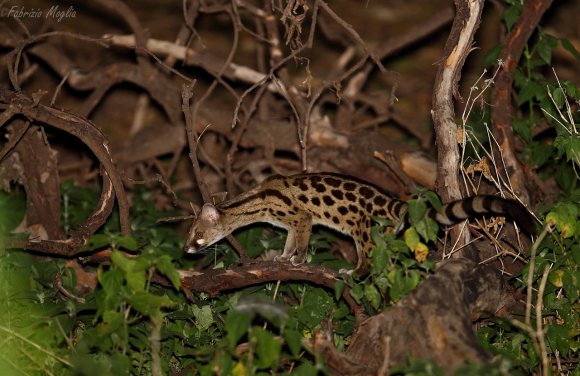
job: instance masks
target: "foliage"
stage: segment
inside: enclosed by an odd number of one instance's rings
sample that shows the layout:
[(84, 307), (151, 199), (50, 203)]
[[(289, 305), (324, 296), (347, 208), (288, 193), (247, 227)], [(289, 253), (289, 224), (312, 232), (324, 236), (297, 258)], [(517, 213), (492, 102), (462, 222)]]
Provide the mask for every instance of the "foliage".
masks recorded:
[[(488, 350), (511, 362), (513, 368), (510, 374), (516, 373), (529, 374), (555, 363), (560, 374), (572, 374), (580, 369), (578, 355), (580, 344), (580, 308), (578, 304), (580, 293), (580, 227), (580, 189), (578, 184), (580, 161), (580, 135), (578, 131), (578, 111), (572, 111), (571, 103), (580, 103), (580, 88), (568, 81), (560, 81), (554, 71), (554, 81), (547, 79), (542, 69), (550, 66), (553, 48), (561, 45), (579, 60), (580, 55), (568, 41), (558, 39), (539, 29), (535, 42), (526, 47), (523, 59), (515, 74), (514, 85), (517, 91), (517, 103), (525, 116), (513, 119), (514, 130), (525, 143), (528, 163), (547, 179), (553, 176), (560, 190), (553, 199), (555, 203), (542, 209), (540, 215), (544, 213), (547, 226), (528, 255), (529, 262), (516, 277), (519, 286), (530, 294), (528, 304), (541, 308), (540, 318), (536, 309), (528, 309), (515, 320), (493, 319), (478, 331), (479, 338)], [(536, 139), (535, 132), (542, 125), (547, 126), (554, 135), (552, 143), (543, 139)], [(504, 16), (504, 20), (510, 28), (511, 11), (519, 6), (515, 4)]]
[[(302, 375), (316, 375), (324, 372), (322, 364), (318, 364), (303, 342), (326, 324), (335, 326), (335, 341), (344, 348), (345, 338), (352, 333), (354, 321), (347, 305), (331, 291), (300, 283), (252, 287), (211, 299), (205, 293), (195, 294), (193, 303), (187, 301), (179, 291), (179, 277), (174, 265), (188, 269), (194, 261), (183, 258), (183, 240), (173, 227), (156, 224), (157, 219), (169, 213), (159, 213), (150, 201), (149, 192), (136, 192), (133, 213), (136, 219), (133, 223), (134, 237), (125, 237), (118, 234), (118, 221), (113, 219), (91, 238), (86, 250), (111, 249), (111, 264), (102, 264), (94, 269), (98, 277), (98, 288), (77, 301), (66, 298), (55, 289), (54, 276), (60, 272), (63, 289), (73, 293), (77, 276), (59, 260), (39, 260), (24, 252), (12, 251), (2, 253), (0, 260), (0, 286), (5, 304), (0, 305), (1, 330), (8, 344), (0, 355), (0, 370), (4, 376), (23, 372), (30, 374), (77, 374), (81, 375), (126, 374), (155, 374), (156, 360), (163, 373), (188, 368), (199, 374), (247, 375), (272, 371)], [(63, 187), (63, 218), (70, 229), (92, 210), (82, 198), (95, 198), (95, 191), (78, 189), (67, 183)], [(283, 233), (251, 228), (240, 233), (239, 239), (255, 256), (271, 247), (283, 245)], [(4, 193), (0, 198), (4, 207), (24, 213), (24, 196), (16, 201)], [(329, 232), (322, 232), (313, 237), (312, 247), (324, 247), (329, 244)], [(172, 289), (152, 283), (154, 272), (165, 276), (174, 284)], [(316, 262), (344, 265), (328, 254), (321, 253), (311, 258)], [(0, 223), (3, 233), (17, 225), (20, 217), (14, 215)], [(218, 265), (229, 265), (238, 261), (231, 251), (223, 247), (224, 256)]]
[[(431, 192), (420, 192), (415, 200), (410, 200), (408, 216), (412, 227), (399, 236), (384, 230), (399, 226), (380, 219), (372, 230), (373, 243), (369, 275), (360, 281), (347, 277), (336, 285), (333, 291), (298, 282), (251, 287), (214, 297), (193, 291), (193, 301), (188, 301), (179, 290), (178, 268), (188, 269), (198, 262), (204, 266), (225, 267), (239, 261), (233, 250), (222, 242), (214, 248), (211, 256), (196, 260), (182, 256), (183, 240), (174, 227), (157, 223), (158, 218), (173, 213), (159, 213), (152, 204), (150, 191), (136, 190), (132, 212), (133, 238), (120, 235), (116, 214), (88, 243), (86, 251), (107, 249), (111, 251), (110, 263), (84, 266), (97, 275), (98, 284), (95, 290), (77, 299), (68, 298), (56, 287), (56, 275), (65, 290), (74, 294), (78, 276), (59, 259), (41, 259), (19, 250), (0, 250), (0, 328), (3, 340), (0, 352), (0, 374), (55, 375), (158, 374), (188, 370), (193, 374), (212, 375), (325, 374), (324, 365), (319, 363), (306, 342), (318, 331), (332, 328), (333, 343), (343, 351), (354, 327), (354, 318), (341, 296), (348, 285), (351, 295), (370, 314), (382, 311), (417, 287), (426, 273), (433, 269), (433, 262), (426, 260), (428, 245), (436, 240), (438, 227), (426, 214), (428, 208), (438, 209), (441, 203)], [(580, 57), (571, 44), (539, 30), (535, 42), (526, 47), (524, 57), (515, 74), (516, 101), (523, 116), (513, 119), (513, 128), (524, 143), (527, 163), (546, 179), (553, 175), (560, 190), (540, 214), (546, 217), (546, 236), (540, 238), (528, 256), (530, 261), (515, 278), (520, 288), (531, 290), (530, 301), (542, 310), (538, 319), (536, 310), (521, 313), (517, 320), (490, 319), (478, 331), (479, 340), (489, 351), (503, 356), (493, 364), (467, 365), (456, 373), (462, 375), (531, 374), (541, 367), (543, 358), (557, 359), (558, 372), (572, 374), (580, 369), (578, 355), (580, 344), (580, 190), (578, 186), (580, 161), (580, 139), (578, 131), (578, 112), (572, 112), (570, 103), (580, 102), (580, 89), (571, 82), (547, 79), (543, 69), (551, 65), (553, 48), (561, 46), (576, 57)], [(69, 181), (62, 185), (62, 219), (65, 230), (73, 228), (89, 214), (98, 198), (96, 190), (75, 188)], [(283, 246), (286, 233), (262, 227), (252, 227), (235, 234), (252, 258)], [(0, 212), (12, 214), (0, 218), (0, 236), (6, 236), (22, 219), (26, 207), (23, 192), (0, 193)], [(318, 251), (309, 255), (309, 261), (338, 269), (347, 265), (326, 250), (333, 239), (329, 232), (319, 231), (311, 238), (311, 247)], [(440, 375), (444, 372), (431, 362), (410, 359), (408, 363), (394, 368), (390, 374), (421, 375)], [(503, 16), (506, 27), (512, 29), (521, 10), (521, 2), (513, 0)], [(553, 135), (553, 140), (537, 139), (534, 132), (541, 126), (548, 126)], [(172, 286), (166, 287), (153, 282), (156, 274), (167, 277)], [(484, 61), (495, 61), (500, 50), (495, 47)]]
[[(431, 192), (426, 192), (417, 199), (409, 202), (409, 217), (413, 226), (404, 232), (404, 241), (392, 232), (392, 223), (382, 218), (375, 218), (377, 225), (373, 227), (371, 233), (374, 246), (371, 251), (370, 274), (363, 280), (357, 283), (351, 280), (346, 280), (351, 287), (351, 294), (358, 304), (362, 303), (369, 313), (379, 312), (401, 299), (417, 287), (426, 273), (433, 269), (434, 262), (426, 260), (428, 249), (425, 243), (436, 238), (438, 226), (433, 219), (426, 217), (427, 207), (426, 201), (430, 199), (434, 200), (434, 207), (440, 207), (440, 200)], [(385, 230), (391, 228), (390, 232)]]

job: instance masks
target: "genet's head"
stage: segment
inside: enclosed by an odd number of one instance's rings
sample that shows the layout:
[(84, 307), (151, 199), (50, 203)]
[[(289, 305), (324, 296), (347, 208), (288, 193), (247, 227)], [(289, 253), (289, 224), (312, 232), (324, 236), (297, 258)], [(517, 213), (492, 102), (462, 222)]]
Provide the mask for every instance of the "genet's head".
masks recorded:
[(221, 222), (222, 213), (212, 204), (206, 203), (202, 208), (201, 212), (193, 224), (190, 230), (189, 235), (184, 248), (185, 252), (193, 254), (197, 253), (203, 250), (228, 235), (224, 227)]

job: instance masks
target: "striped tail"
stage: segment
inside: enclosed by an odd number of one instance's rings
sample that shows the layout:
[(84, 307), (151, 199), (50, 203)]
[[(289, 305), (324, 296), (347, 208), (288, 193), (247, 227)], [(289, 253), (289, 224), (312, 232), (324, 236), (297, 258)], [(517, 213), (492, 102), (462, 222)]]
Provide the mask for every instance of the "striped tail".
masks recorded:
[(430, 216), (440, 224), (445, 225), (451, 225), (469, 218), (476, 218), (488, 215), (495, 215), (504, 216), (516, 222), (526, 233), (530, 235), (535, 233), (535, 219), (522, 204), (514, 200), (504, 199), (496, 196), (484, 195), (479, 196), (474, 196), (452, 202), (444, 205), (441, 212), (431, 211)]

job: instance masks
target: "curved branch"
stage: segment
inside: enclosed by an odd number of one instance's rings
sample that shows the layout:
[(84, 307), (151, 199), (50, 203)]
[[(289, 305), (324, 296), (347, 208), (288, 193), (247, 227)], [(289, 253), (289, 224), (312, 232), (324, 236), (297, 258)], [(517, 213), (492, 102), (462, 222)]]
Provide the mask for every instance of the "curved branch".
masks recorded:
[(530, 199), (526, 184), (526, 178), (518, 161), (515, 152), (515, 140), (512, 127), (512, 113), (511, 104), (513, 76), (524, 47), (545, 11), (549, 8), (553, 0), (531, 0), (525, 2), (519, 19), (508, 36), (500, 56), (503, 67), (497, 75), (494, 86), (491, 104), (493, 133), (501, 150), (497, 152), (496, 159), (498, 164), (505, 164), (496, 166), (497, 170), (506, 174), (514, 193), (526, 204), (530, 204)]
[(129, 218), (129, 206), (121, 179), (116, 169), (112, 158), (108, 141), (101, 131), (87, 120), (69, 113), (39, 104), (23, 94), (0, 88), (0, 102), (8, 104), (12, 108), (13, 115), (21, 114), (28, 118), (48, 125), (64, 131), (80, 139), (95, 155), (104, 169), (101, 197), (96, 209), (87, 220), (70, 234), (71, 238), (64, 240), (53, 240), (43, 244), (36, 241), (30, 241), (26, 248), (41, 250), (53, 249), (51, 244), (67, 244), (71, 247), (65, 254), (70, 254), (72, 248), (82, 246), (88, 237), (104, 223), (112, 210), (114, 200), (113, 193), (113, 187), (119, 204), (121, 231), (128, 236), (131, 232)]
[[(253, 261), (227, 269), (214, 269), (201, 272), (197, 271), (181, 271), (181, 287), (185, 290), (192, 290), (205, 292), (211, 295), (216, 295), (221, 292), (269, 282), (282, 281), (306, 281), (333, 289), (336, 283), (341, 279), (337, 271), (316, 265), (308, 264), (303, 264), (295, 266), (288, 262)], [(353, 299), (350, 295), (350, 290), (346, 287), (342, 295), (356, 317), (361, 317), (362, 309)]]

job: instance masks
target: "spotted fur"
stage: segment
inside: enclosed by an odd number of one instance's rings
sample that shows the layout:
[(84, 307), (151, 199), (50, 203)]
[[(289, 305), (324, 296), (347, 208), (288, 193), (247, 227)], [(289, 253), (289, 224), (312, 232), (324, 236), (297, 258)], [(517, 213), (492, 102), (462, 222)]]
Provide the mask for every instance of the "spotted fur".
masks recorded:
[[(404, 225), (404, 216), (409, 206), (404, 202), (393, 198), (379, 188), (371, 184), (348, 176), (326, 173), (302, 174), (285, 177), (278, 175), (270, 177), (260, 185), (232, 199), (216, 205), (206, 204), (192, 227), (184, 250), (189, 253), (196, 253), (219, 241), (236, 229), (258, 222), (265, 222), (286, 229), (288, 233), (283, 253), (279, 258), (283, 260), (291, 260), (295, 265), (304, 262), (313, 225), (323, 225), (352, 237), (356, 245), (358, 258), (356, 271), (363, 269), (372, 245), (370, 234), (373, 216), (389, 219), (395, 225)], [(442, 225), (450, 225), (461, 220), (486, 214), (503, 215), (515, 220), (530, 233), (534, 231), (534, 222), (527, 209), (517, 202), (493, 196), (476, 196), (444, 205), (442, 212), (429, 211), (429, 215)]]

